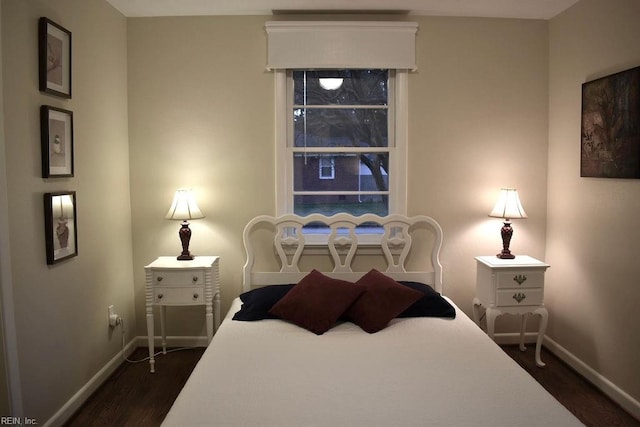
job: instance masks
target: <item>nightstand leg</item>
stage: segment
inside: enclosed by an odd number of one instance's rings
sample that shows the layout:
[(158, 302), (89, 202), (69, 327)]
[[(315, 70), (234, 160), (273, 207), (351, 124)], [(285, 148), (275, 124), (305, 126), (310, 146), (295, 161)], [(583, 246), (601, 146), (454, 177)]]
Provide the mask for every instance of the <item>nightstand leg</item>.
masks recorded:
[(166, 333), (165, 324), (166, 310), (166, 306), (162, 305), (160, 308), (160, 324), (161, 328), (162, 346), (162, 353), (166, 355)]
[(541, 318), (536, 345), (535, 358), (537, 366), (544, 367), (545, 363), (541, 359), (541, 348), (543, 339), (546, 329), (548, 321), (548, 310), (544, 307), (540, 307), (533, 312), (539, 314)]
[(519, 348), (521, 351), (525, 351), (526, 347), (524, 341), (526, 329), (527, 320), (528, 320), (529, 313), (526, 313), (522, 315), (522, 319), (520, 335), (520, 341)]
[(494, 308), (489, 307), (486, 311), (487, 327), (487, 333), (490, 338), (495, 341), (494, 336), (495, 319), (501, 314), (500, 310), (498, 310)]
[(147, 313), (146, 317), (147, 319), (148, 345), (149, 355), (150, 372), (153, 373), (155, 372), (154, 346), (154, 328), (153, 307), (148, 305), (146, 309)]
[(220, 294), (221, 293), (217, 292), (214, 297), (213, 304), (213, 309), (215, 325), (215, 331), (217, 331), (220, 325), (221, 320), (220, 317), (220, 309), (221, 299)]
[(206, 304), (205, 313), (206, 323), (207, 333), (208, 343), (210, 343), (212, 339), (213, 335), (213, 310), (212, 305), (210, 302)]
[(479, 326), (480, 326), (480, 318), (479, 309), (481, 304), (478, 298), (476, 296), (473, 300), (472, 309), (472, 313), (474, 322)]

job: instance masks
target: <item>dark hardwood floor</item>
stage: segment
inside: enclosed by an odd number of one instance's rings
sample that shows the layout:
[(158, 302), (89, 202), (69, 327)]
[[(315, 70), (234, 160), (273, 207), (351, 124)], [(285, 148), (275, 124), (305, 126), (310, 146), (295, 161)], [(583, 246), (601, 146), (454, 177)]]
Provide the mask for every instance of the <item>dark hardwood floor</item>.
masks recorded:
[[(172, 352), (155, 357), (156, 373), (150, 374), (148, 361), (133, 364), (124, 362), (79, 410), (66, 425), (76, 427), (103, 426), (107, 427), (144, 426), (159, 426), (206, 348), (195, 348)], [(148, 356), (148, 348), (138, 348), (128, 358), (132, 360), (139, 360)]]
[(541, 354), (542, 360), (547, 365), (543, 368), (537, 367), (535, 363), (535, 345), (530, 344), (524, 352), (520, 351), (518, 346), (502, 346), (503, 350), (528, 372), (552, 395), (588, 427), (599, 427), (622, 426), (636, 427), (640, 426), (640, 422), (634, 418), (617, 404), (609, 398), (560, 359), (543, 347)]
[[(156, 373), (150, 375), (148, 362), (133, 364), (123, 363), (80, 409), (66, 425), (87, 427), (109, 426), (159, 426), (205, 349), (198, 348), (170, 353), (156, 357)], [(534, 346), (529, 345), (525, 352), (521, 352), (517, 346), (502, 346), (503, 350), (514, 359), (566, 407), (578, 417), (586, 426), (592, 427), (626, 426), (639, 427), (640, 423), (550, 352), (543, 348), (542, 357), (547, 366), (543, 368), (536, 367), (534, 359)], [(143, 359), (147, 354), (146, 348), (139, 348), (132, 354), (131, 359)]]

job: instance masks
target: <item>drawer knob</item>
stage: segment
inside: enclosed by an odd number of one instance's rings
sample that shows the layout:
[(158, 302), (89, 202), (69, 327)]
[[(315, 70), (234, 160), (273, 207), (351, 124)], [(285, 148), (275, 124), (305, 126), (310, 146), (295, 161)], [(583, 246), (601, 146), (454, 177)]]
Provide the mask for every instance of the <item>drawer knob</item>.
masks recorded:
[(517, 285), (522, 285), (527, 279), (526, 275), (521, 274), (517, 274), (519, 275), (514, 276), (513, 280), (519, 284)]
[(193, 296), (194, 299), (198, 299), (199, 295), (198, 293), (194, 293)]
[(157, 295), (159, 296), (157, 296), (159, 300), (163, 298), (163, 294), (161, 293), (159, 294)]
[(519, 304), (520, 303), (526, 298), (526, 295), (522, 293), (515, 293), (512, 298)]
[(162, 276), (158, 276), (156, 280), (159, 282), (160, 282), (164, 279), (163, 278)]
[(198, 277), (197, 276), (193, 276), (192, 280), (194, 283), (198, 281)]

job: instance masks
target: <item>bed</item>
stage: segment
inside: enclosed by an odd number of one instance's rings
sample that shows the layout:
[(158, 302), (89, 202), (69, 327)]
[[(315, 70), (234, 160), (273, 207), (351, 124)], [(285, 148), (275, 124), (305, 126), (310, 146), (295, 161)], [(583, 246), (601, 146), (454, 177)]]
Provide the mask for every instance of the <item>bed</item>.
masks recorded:
[(339, 214), (331, 217), (286, 215), (278, 217), (260, 216), (248, 223), (242, 235), (247, 258), (243, 271), (243, 294), (235, 301), (164, 421), (162, 426), (530, 426), (573, 426), (582, 424), (496, 345), (492, 340), (443, 293), (442, 268), (439, 258), (443, 233), (438, 223), (428, 216), (407, 217)]

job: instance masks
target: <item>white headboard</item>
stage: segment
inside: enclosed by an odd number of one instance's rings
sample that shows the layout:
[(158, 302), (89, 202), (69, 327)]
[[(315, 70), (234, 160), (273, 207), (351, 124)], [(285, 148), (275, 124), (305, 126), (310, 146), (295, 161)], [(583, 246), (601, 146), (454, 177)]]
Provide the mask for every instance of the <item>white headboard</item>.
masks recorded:
[[(302, 257), (308, 255), (320, 261), (322, 257), (329, 261), (329, 269), (313, 267), (332, 277), (351, 281), (355, 281), (368, 271), (356, 271), (353, 260), (364, 253), (381, 257), (383, 261), (374, 267), (396, 280), (416, 281), (428, 284), (442, 294), (442, 268), (439, 257), (443, 237), (442, 228), (433, 218), (426, 216), (407, 217), (399, 215), (382, 217), (370, 214), (355, 217), (348, 214), (339, 214), (329, 217), (317, 214), (302, 217), (290, 214), (277, 217), (269, 216), (259, 216), (250, 221), (245, 227), (243, 234), (246, 262), (243, 269), (243, 290), (247, 291), (257, 287), (275, 284), (295, 284), (309, 272), (300, 267)], [(416, 246), (413, 237), (419, 230), (427, 230), (431, 237), (426, 248), (420, 250), (422, 262), (416, 262), (417, 269), (408, 268), (407, 262)], [(266, 251), (277, 260), (278, 268), (265, 268), (257, 265), (258, 251)], [(329, 230), (319, 236), (302, 229), (312, 223), (323, 223)], [(268, 248), (256, 242), (255, 234), (272, 235), (273, 244)], [(364, 234), (355, 228), (363, 225), (368, 226), (375, 223), (378, 235)]]

